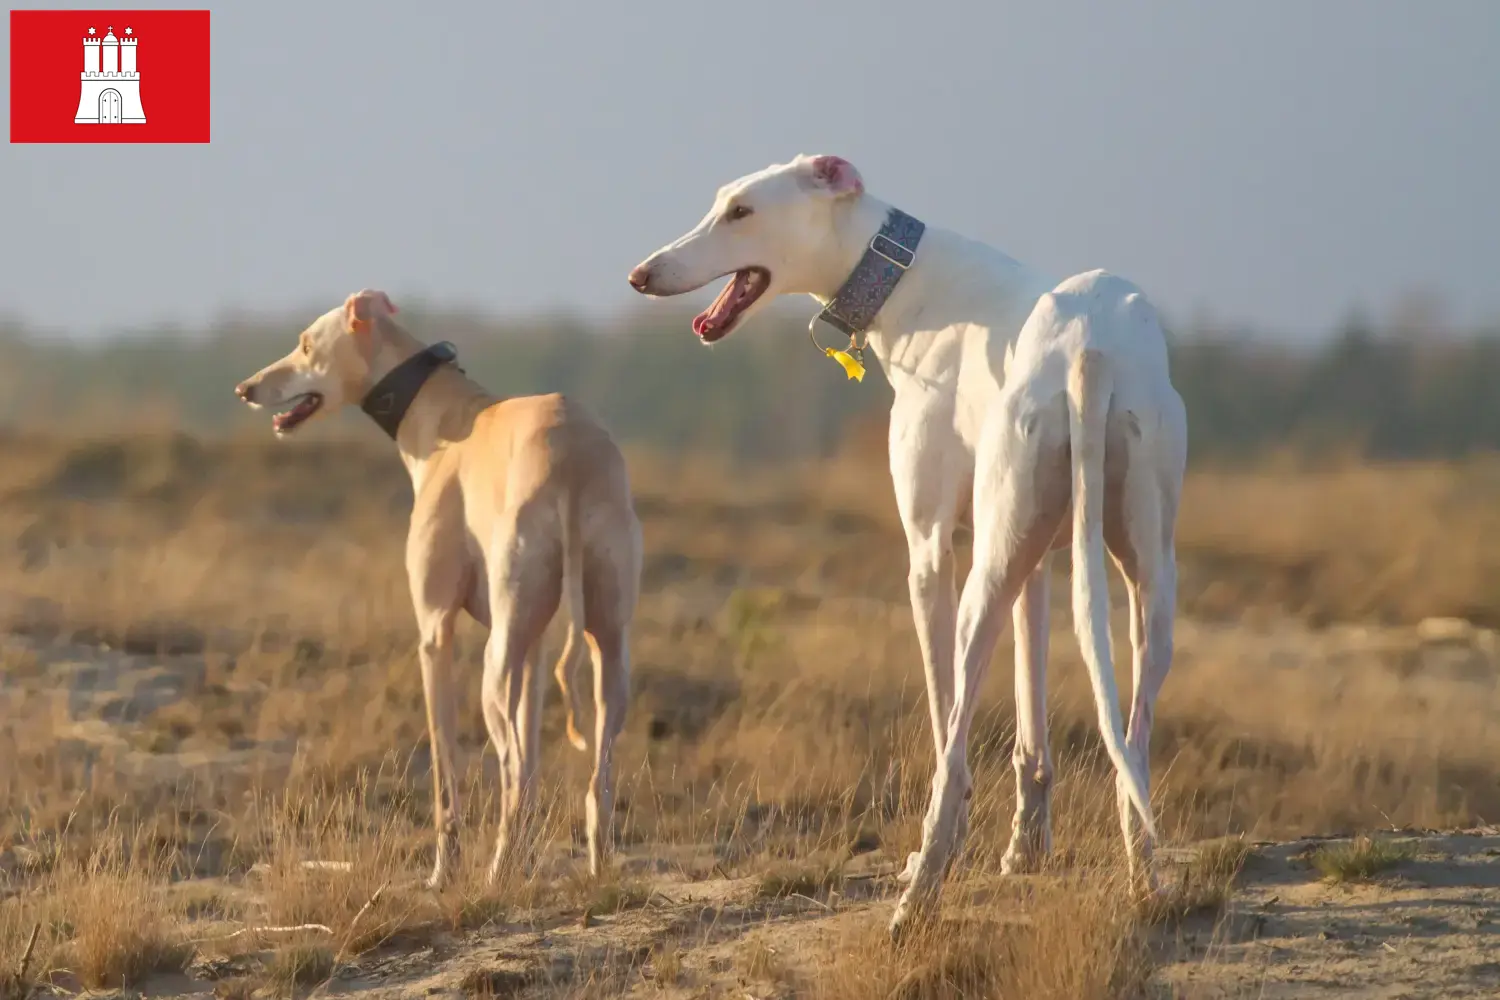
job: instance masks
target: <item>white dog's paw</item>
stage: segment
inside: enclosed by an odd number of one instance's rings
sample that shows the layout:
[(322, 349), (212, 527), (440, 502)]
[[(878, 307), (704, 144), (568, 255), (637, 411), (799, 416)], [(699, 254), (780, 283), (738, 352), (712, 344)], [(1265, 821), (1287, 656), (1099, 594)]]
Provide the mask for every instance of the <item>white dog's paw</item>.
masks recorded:
[(1034, 874), (1041, 869), (1041, 852), (1017, 846), (1013, 844), (1002, 857), (1001, 866), (1002, 873), (1008, 876)]

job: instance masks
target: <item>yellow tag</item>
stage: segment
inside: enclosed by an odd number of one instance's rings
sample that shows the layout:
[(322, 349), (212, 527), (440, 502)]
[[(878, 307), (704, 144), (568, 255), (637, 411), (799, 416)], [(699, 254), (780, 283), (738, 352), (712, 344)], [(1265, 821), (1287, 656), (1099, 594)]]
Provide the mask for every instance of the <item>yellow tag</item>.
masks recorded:
[(824, 353), (839, 363), (845, 370), (849, 379), (862, 382), (865, 369), (862, 363), (844, 351), (831, 348), (824, 348)]

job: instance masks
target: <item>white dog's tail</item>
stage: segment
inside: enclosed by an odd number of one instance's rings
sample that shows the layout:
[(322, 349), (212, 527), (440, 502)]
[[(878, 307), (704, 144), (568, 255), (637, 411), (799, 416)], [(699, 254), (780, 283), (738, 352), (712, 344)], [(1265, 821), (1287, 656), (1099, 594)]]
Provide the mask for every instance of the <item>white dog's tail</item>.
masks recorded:
[(1109, 643), (1109, 606), (1103, 530), (1104, 466), (1107, 416), (1114, 382), (1107, 357), (1100, 351), (1085, 348), (1070, 365), (1067, 388), (1073, 477), (1072, 580), (1075, 630), (1094, 690), (1101, 731), (1107, 750), (1148, 835), (1155, 838), (1155, 829), (1144, 779), (1128, 756)]
[(583, 585), (583, 543), (577, 499), (570, 490), (565, 496), (561, 505), (562, 597), (567, 618), (567, 634), (564, 647), (555, 667), (555, 675), (562, 692), (567, 711), (566, 729), (569, 742), (580, 751), (588, 750), (587, 741), (578, 729), (576, 721), (582, 710), (581, 699), (574, 684), (576, 664), (583, 660), (585, 616)]

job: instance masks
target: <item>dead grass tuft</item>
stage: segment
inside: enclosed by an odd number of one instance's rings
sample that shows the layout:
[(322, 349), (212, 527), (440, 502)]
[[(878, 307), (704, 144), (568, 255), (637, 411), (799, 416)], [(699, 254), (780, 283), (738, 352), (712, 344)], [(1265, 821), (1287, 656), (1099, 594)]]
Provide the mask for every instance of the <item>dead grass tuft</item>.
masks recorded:
[(259, 980), (246, 976), (220, 980), (214, 983), (213, 994), (216, 1000), (252, 1000), (260, 985)]
[(183, 941), (184, 915), (181, 902), (166, 892), (167, 860), (152, 856), (144, 845), (110, 838), (82, 862), (65, 861), (54, 876), (53, 886), (69, 927), (68, 960), (73, 971), (90, 989), (123, 988), (137, 985), (156, 972), (180, 972), (192, 957), (192, 948)]
[(478, 930), (491, 927), (504, 923), (515, 904), (512, 898), (501, 891), (486, 886), (457, 888), (450, 891), (445, 900), (448, 927), (454, 931)]
[(817, 976), (811, 995), (829, 1000), (862, 1000), (875, 996), (912, 1000), (954, 1000), (985, 996), (1069, 1000), (1117, 1000), (1141, 990), (1151, 969), (1147, 947), (1128, 906), (1076, 885), (1066, 892), (1052, 893), (1009, 921), (976, 912), (949, 912), (942, 920), (912, 936), (898, 948), (890, 944), (882, 926), (836, 948), (837, 958)]
[(676, 942), (666, 942), (652, 950), (647, 971), (651, 980), (660, 986), (675, 986), (682, 977), (684, 959), (682, 950)]
[(1192, 916), (1217, 913), (1227, 904), (1232, 894), (1234, 882), (1252, 852), (1244, 837), (1235, 836), (1222, 838), (1201, 844), (1193, 859), (1181, 869), (1179, 882), (1167, 892), (1148, 898), (1141, 908), (1141, 918), (1148, 925), (1182, 920)]
[(596, 916), (617, 914), (627, 910), (642, 908), (648, 904), (653, 894), (651, 886), (646, 881), (612, 876), (596, 882), (590, 880), (586, 881), (580, 876), (581, 885), (575, 890), (582, 899), (585, 918)]
[(787, 973), (781, 957), (776, 950), (758, 936), (747, 941), (738, 949), (735, 959), (735, 967), (747, 980), (779, 983), (787, 978)]
[(310, 986), (327, 981), (333, 974), (336, 963), (336, 957), (332, 948), (323, 944), (293, 941), (274, 950), (266, 969), (266, 975), (273, 983), (287, 990), (297, 986)]
[(761, 874), (756, 890), (757, 896), (767, 899), (776, 899), (794, 896), (815, 897), (841, 888), (844, 883), (844, 868), (842, 864), (808, 864), (784, 863)]
[(530, 968), (523, 970), (498, 969), (472, 970), (460, 980), (459, 988), (463, 995), (480, 1000), (500, 1000), (518, 995), (541, 980), (538, 970)]
[(1417, 845), (1414, 841), (1399, 841), (1362, 835), (1348, 841), (1325, 844), (1312, 851), (1308, 858), (1309, 863), (1329, 882), (1334, 884), (1368, 879), (1416, 857)]

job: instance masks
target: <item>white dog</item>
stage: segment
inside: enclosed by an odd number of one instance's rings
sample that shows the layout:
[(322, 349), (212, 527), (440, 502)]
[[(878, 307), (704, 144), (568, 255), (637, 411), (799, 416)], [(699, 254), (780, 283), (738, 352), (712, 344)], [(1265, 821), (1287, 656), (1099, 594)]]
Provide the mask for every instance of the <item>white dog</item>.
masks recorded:
[[(1149, 883), (1154, 826), (1149, 805), (1148, 747), (1154, 704), (1170, 666), (1176, 579), (1173, 533), (1186, 457), (1186, 411), (1168, 376), (1166, 341), (1155, 312), (1135, 286), (1097, 270), (1058, 284), (984, 244), (925, 225), (867, 194), (857, 169), (840, 157), (799, 157), (726, 184), (702, 222), (633, 269), (629, 284), (648, 296), (679, 295), (731, 274), (725, 291), (692, 324), (704, 342), (719, 341), (776, 294), (809, 294), (825, 306), (817, 317), (850, 334), (851, 378), (860, 375), (861, 334), (886, 371), (895, 393), (890, 423), (890, 464), (910, 557), (909, 590), (927, 678), (931, 727), (938, 761), (921, 851), (911, 855), (902, 879), (910, 882), (891, 925), (897, 932), (917, 906), (932, 899), (964, 836), (971, 785), (965, 749), (977, 692), (1008, 608), (1016, 624), (1017, 808), (1003, 867), (1007, 873), (1034, 870), (1050, 847), (1051, 761), (1045, 707), (1048, 553), (1073, 544), (1075, 626), (1094, 688), (1105, 744), (1116, 768), (1121, 820), (1132, 870)], [(1122, 725), (1109, 645), (1105, 544), (1128, 582), (1135, 688), (1127, 737)], [(973, 502), (975, 562), (959, 608), (955, 597), (952, 533)]]

